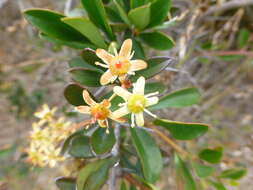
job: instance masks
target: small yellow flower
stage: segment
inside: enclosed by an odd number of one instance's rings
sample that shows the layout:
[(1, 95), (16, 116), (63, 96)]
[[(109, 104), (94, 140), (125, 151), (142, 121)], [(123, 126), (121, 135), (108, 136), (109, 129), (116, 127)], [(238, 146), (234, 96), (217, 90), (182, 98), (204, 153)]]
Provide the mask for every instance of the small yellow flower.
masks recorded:
[(119, 53), (118, 53), (115, 48), (115, 55), (112, 55), (105, 50), (103, 49), (97, 49), (96, 51), (96, 55), (103, 60), (104, 64), (97, 62), (95, 64), (109, 69), (101, 76), (100, 81), (101, 85), (105, 85), (111, 82), (114, 82), (118, 77), (121, 82), (125, 79), (127, 74), (132, 75), (134, 75), (136, 71), (144, 69), (147, 67), (147, 63), (145, 61), (141, 60), (131, 60), (134, 54), (134, 52), (131, 53), (132, 49), (132, 40), (130, 39), (126, 39), (123, 43)]
[(133, 83), (133, 93), (128, 92), (127, 90), (121, 87), (117, 86), (113, 89), (115, 94), (122, 97), (125, 101), (125, 103), (119, 105), (122, 106), (122, 107), (112, 113), (113, 117), (119, 118), (130, 113), (131, 113), (131, 126), (134, 127), (136, 122), (137, 126), (142, 126), (144, 125), (144, 121), (143, 112), (145, 112), (150, 115), (154, 117), (157, 117), (145, 108), (148, 107), (152, 105), (157, 104), (159, 100), (158, 97), (151, 97), (158, 94), (158, 92), (150, 93), (151, 94), (144, 95), (145, 83), (145, 79), (144, 77), (140, 77), (134, 85)]
[(121, 120), (123, 119), (113, 117), (109, 108), (110, 108), (110, 103), (108, 100), (104, 100), (100, 103), (96, 103), (90, 96), (87, 90), (84, 90), (83, 93), (83, 97), (84, 101), (89, 105), (87, 106), (78, 106), (74, 108), (78, 111), (78, 112), (86, 114), (90, 114), (92, 118), (91, 122), (94, 123), (98, 120), (98, 124), (102, 127), (107, 127), (108, 129), (108, 118), (119, 122), (123, 122), (125, 120)]
[(55, 107), (51, 109), (49, 107), (47, 104), (45, 104), (42, 106), (42, 110), (38, 112), (36, 112), (35, 111), (34, 116), (42, 120), (48, 121), (49, 120), (52, 118), (57, 109), (56, 107)]

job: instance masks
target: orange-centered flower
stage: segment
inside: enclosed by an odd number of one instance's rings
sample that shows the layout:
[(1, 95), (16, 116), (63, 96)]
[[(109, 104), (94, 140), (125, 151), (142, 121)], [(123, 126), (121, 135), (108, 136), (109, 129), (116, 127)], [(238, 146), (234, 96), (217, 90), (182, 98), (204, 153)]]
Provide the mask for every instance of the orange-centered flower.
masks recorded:
[(105, 85), (111, 82), (114, 82), (118, 77), (121, 82), (125, 79), (127, 74), (132, 75), (134, 75), (136, 71), (144, 69), (147, 67), (147, 63), (145, 61), (141, 60), (131, 60), (134, 54), (135, 53), (130, 51), (132, 51), (132, 39), (128, 39), (123, 42), (123, 43), (119, 53), (115, 50), (115, 55), (109, 54), (106, 50), (102, 49), (97, 49), (96, 51), (96, 55), (103, 60), (104, 64), (98, 62), (94, 63), (108, 69), (101, 77), (99, 82), (103, 85)]
[(87, 106), (78, 106), (74, 108), (78, 111), (78, 112), (86, 114), (90, 114), (92, 118), (92, 123), (94, 123), (97, 121), (100, 126), (103, 127), (108, 127), (108, 118), (120, 122), (124, 122), (124, 120), (122, 119), (117, 118), (113, 117), (109, 108), (110, 108), (110, 103), (108, 100), (104, 100), (100, 103), (95, 102), (90, 96), (87, 90), (84, 90), (83, 93), (83, 97), (84, 101), (89, 105)]
[(121, 117), (130, 113), (131, 113), (131, 126), (134, 127), (136, 122), (137, 126), (142, 126), (144, 125), (144, 121), (143, 112), (145, 112), (150, 115), (154, 117), (157, 117), (145, 108), (158, 103), (158, 97), (151, 97), (158, 94), (158, 92), (151, 93), (146, 95), (144, 95), (145, 83), (145, 79), (144, 77), (140, 77), (134, 85), (133, 83), (133, 93), (128, 92), (127, 90), (121, 87), (117, 86), (113, 89), (115, 94), (122, 97), (125, 101), (125, 103), (119, 105), (122, 106), (122, 107), (112, 113), (113, 117)]

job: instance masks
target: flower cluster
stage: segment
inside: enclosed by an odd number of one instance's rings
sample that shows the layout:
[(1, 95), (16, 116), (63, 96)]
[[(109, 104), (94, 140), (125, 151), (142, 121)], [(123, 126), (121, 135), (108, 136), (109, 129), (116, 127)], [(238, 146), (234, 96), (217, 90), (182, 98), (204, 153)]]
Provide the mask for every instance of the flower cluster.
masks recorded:
[(46, 166), (53, 167), (60, 161), (63, 161), (64, 159), (60, 154), (60, 146), (61, 142), (69, 136), (74, 130), (70, 127), (72, 123), (65, 121), (65, 117), (56, 118), (55, 113), (57, 109), (55, 108), (50, 109), (46, 104), (42, 106), (42, 110), (34, 114), (39, 120), (38, 122), (34, 122), (32, 126), (33, 130), (31, 131), (30, 138), (30, 143), (29, 147), (27, 151), (28, 155), (28, 161), (35, 165), (42, 167)]
[[(118, 78), (122, 86), (115, 86), (113, 90), (114, 94), (108, 100), (106, 99), (99, 103), (95, 102), (90, 96), (87, 90), (83, 90), (83, 97), (84, 101), (89, 105), (87, 106), (79, 106), (75, 109), (81, 113), (82, 113), (91, 115), (91, 119), (92, 123), (98, 122), (101, 127), (108, 127), (108, 118), (118, 122), (124, 122), (123, 116), (131, 113), (131, 126), (144, 126), (144, 118), (143, 113), (145, 112), (151, 116), (156, 117), (156, 116), (146, 109), (148, 107), (152, 105), (157, 104), (159, 99), (156, 97), (151, 97), (158, 94), (158, 91), (150, 94), (144, 95), (145, 85), (145, 77), (140, 77), (133, 85), (133, 90), (131, 94), (125, 87), (126, 79), (129, 75), (134, 75), (136, 71), (144, 69), (147, 67), (147, 63), (142, 60), (131, 60), (135, 52), (132, 53), (132, 39), (128, 39), (124, 41), (119, 53), (115, 49), (115, 54), (114, 56), (109, 53), (105, 50), (101, 49), (96, 49), (96, 55), (106, 63), (104, 64), (97, 62), (95, 64), (109, 69), (101, 76), (100, 81), (101, 85), (105, 85), (109, 83), (113, 83)], [(121, 108), (113, 112), (110, 111), (110, 101), (117, 95), (123, 98), (125, 102), (120, 104)]]

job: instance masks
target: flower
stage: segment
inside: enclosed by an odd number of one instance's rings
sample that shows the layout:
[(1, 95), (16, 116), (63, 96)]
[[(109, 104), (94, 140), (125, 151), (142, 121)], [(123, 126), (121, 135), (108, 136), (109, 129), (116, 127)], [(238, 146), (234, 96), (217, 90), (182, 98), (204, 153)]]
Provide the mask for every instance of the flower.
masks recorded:
[(100, 103), (95, 102), (90, 96), (88, 91), (87, 90), (83, 90), (83, 97), (84, 101), (89, 105), (87, 106), (78, 106), (74, 108), (78, 111), (78, 112), (86, 114), (90, 114), (92, 116), (91, 123), (96, 123), (94, 122), (98, 121), (98, 124), (102, 127), (107, 127), (108, 129), (108, 118), (119, 122), (123, 122), (124, 120), (119, 118), (119, 119), (112, 116), (110, 109), (109, 109), (111, 105), (109, 101), (105, 99)]
[(32, 130), (30, 134), (30, 142), (29, 147), (26, 151), (28, 155), (27, 160), (34, 165), (37, 165), (41, 167), (47, 166), (51, 167), (55, 167), (57, 163), (64, 160), (64, 158), (61, 154), (61, 148), (62, 142), (75, 130), (70, 126), (73, 125), (64, 118), (65, 117), (56, 118), (54, 114), (55, 114), (56, 108), (50, 109), (45, 103), (41, 112), (34, 113), (40, 120), (32, 124)]
[(38, 112), (35, 112), (34, 115), (36, 117), (42, 120), (43, 120), (47, 121), (51, 119), (55, 112), (56, 112), (57, 108), (55, 107), (51, 109), (49, 107), (47, 104), (45, 104), (42, 106), (42, 110)]
[(157, 104), (159, 100), (158, 97), (150, 97), (158, 94), (158, 92), (151, 93), (146, 95), (144, 95), (145, 83), (145, 79), (144, 77), (140, 77), (134, 85), (133, 83), (133, 93), (128, 92), (127, 90), (121, 87), (117, 86), (113, 89), (114, 93), (122, 97), (125, 101), (125, 103), (119, 105), (122, 107), (112, 113), (113, 117), (114, 117), (118, 118), (128, 114), (131, 113), (131, 126), (134, 127), (135, 125), (135, 121), (138, 126), (142, 126), (144, 125), (144, 121), (143, 112), (145, 112), (150, 115), (154, 117), (157, 117), (145, 108), (148, 107), (152, 105)]
[(147, 67), (147, 63), (145, 61), (141, 60), (131, 60), (134, 54), (134, 52), (131, 53), (132, 47), (132, 39), (128, 39), (123, 42), (119, 54), (115, 48), (115, 55), (112, 55), (105, 50), (103, 49), (97, 49), (96, 51), (96, 55), (103, 60), (104, 64), (97, 62), (95, 64), (109, 69), (101, 76), (100, 81), (101, 85), (105, 85), (111, 82), (111, 83), (115, 81), (118, 77), (121, 82), (125, 80), (127, 74), (132, 75), (134, 75), (136, 71), (144, 69)]

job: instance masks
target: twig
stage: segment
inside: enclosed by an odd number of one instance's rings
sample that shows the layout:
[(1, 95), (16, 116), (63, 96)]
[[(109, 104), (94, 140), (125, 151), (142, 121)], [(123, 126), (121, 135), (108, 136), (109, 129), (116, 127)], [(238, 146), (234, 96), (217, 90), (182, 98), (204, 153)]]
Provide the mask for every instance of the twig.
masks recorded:
[[(115, 126), (114, 130), (115, 138), (116, 141), (113, 147), (111, 152), (112, 156), (113, 156), (117, 157), (119, 153), (120, 139), (120, 127), (118, 123), (116, 123)], [(116, 181), (118, 165), (120, 163), (116, 163), (112, 168), (111, 170), (110, 177), (108, 182), (109, 186), (109, 190), (116, 190)]]
[(153, 129), (158, 136), (160, 137), (167, 143), (176, 151), (180, 153), (185, 156), (189, 156), (189, 153), (184, 150), (179, 146), (175, 143), (163, 133), (155, 127), (151, 125), (148, 126)]
[(73, 6), (74, 2), (73, 0), (67, 0), (65, 4), (64, 13), (64, 14), (68, 16)]
[(251, 0), (232, 0), (234, 1), (229, 1), (222, 4), (221, 5), (213, 6), (210, 8), (208, 10), (203, 16), (202, 18), (203, 18), (212, 14), (219, 12), (223, 12), (228, 10), (233, 9), (240, 7), (244, 7), (253, 5), (253, 1)]
[(149, 188), (138, 181), (131, 175), (130, 174), (126, 174), (125, 176), (124, 174), (124, 178), (131, 184), (137, 187), (138, 187), (142, 190), (150, 190), (150, 188)]

